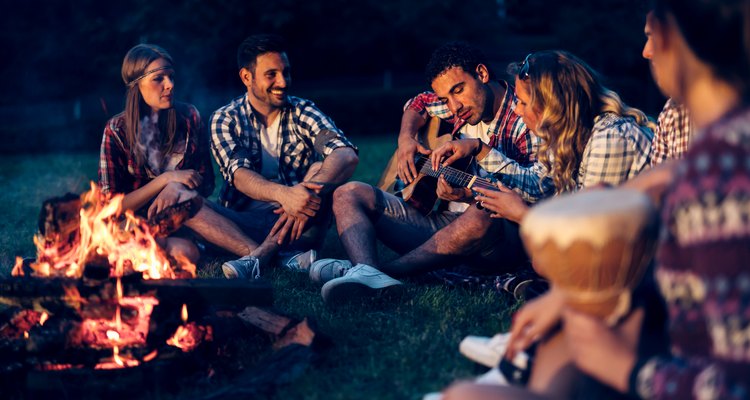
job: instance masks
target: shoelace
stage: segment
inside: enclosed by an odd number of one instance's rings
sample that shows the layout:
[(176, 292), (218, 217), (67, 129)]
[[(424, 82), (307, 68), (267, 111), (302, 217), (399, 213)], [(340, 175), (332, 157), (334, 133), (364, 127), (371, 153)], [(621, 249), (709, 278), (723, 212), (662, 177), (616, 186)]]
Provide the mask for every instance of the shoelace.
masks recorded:
[(257, 263), (254, 263), (251, 273), (251, 274), (253, 277), (253, 279), (259, 279), (260, 277), (260, 271), (259, 262), (255, 262)]

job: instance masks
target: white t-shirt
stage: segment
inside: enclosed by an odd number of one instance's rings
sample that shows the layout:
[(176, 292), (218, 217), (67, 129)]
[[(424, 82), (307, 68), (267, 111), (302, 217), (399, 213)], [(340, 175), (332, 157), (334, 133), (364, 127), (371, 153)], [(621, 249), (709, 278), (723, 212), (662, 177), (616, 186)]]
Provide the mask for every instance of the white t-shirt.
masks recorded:
[(280, 123), (281, 117), (279, 114), (269, 127), (261, 124), (259, 135), (262, 149), (262, 162), (261, 175), (266, 179), (276, 182), (278, 182), (280, 151)]
[[(488, 133), (490, 124), (480, 120), (478, 124), (473, 126), (468, 124), (464, 125), (459, 131), (459, 139), (474, 139), (478, 138), (486, 144), (490, 142), (490, 136)], [(448, 211), (460, 213), (465, 211), (469, 206), (469, 204), (461, 202), (449, 202), (448, 207)], [(467, 171), (472, 173), (483, 172), (479, 175), (484, 178), (487, 174), (482, 170), (480, 171)]]

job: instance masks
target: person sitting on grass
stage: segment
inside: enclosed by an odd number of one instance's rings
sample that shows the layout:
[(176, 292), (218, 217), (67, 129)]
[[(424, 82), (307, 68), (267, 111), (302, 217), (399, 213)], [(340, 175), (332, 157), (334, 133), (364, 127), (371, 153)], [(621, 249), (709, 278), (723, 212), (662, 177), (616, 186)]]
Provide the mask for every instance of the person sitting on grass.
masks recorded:
[[(150, 44), (139, 44), (128, 51), (122, 63), (122, 78), (127, 88), (125, 110), (107, 121), (102, 139), (98, 175), (100, 188), (105, 194), (124, 193), (122, 204), (123, 210), (132, 210), (142, 216), (151, 217), (170, 206), (197, 196), (209, 197), (214, 187), (214, 175), (210, 160), (207, 138), (198, 112), (193, 105), (174, 101), (174, 70), (172, 57), (161, 47)], [(194, 241), (197, 236), (238, 256), (254, 255), (265, 259), (276, 245), (273, 239), (260, 246), (245, 235), (235, 224), (218, 214), (205, 201), (196, 215), (184, 223), (191, 232), (180, 230), (161, 243), (165, 249), (173, 258), (183, 257), (196, 264), (201, 254)]]
[[(468, 204), (473, 203), (469, 189), (451, 187), (444, 178), (440, 178), (434, 190), (438, 197), (449, 202), (448, 209), (424, 215), (418, 208), (396, 196), (364, 183), (352, 181), (335, 190), (333, 207), (339, 236), (350, 260), (323, 259), (313, 264), (309, 274), (313, 280), (324, 284), (321, 293), (326, 302), (350, 299), (355, 296), (400, 289), (401, 283), (379, 271), (396, 276), (403, 276), (432, 271), (462, 264), (468, 265), (479, 274), (490, 275), (516, 271), (526, 266), (528, 258), (522, 248), (517, 225), (504, 220), (491, 220), (488, 214)], [(416, 153), (429, 154), (428, 150), (420, 146), (415, 138), (416, 129), (426, 124), (426, 113), (443, 117), (454, 123), (454, 136), (467, 137), (473, 142), (484, 141), (502, 150), (519, 164), (529, 166), (536, 160), (537, 140), (513, 111), (513, 87), (505, 81), (499, 80), (488, 66), (486, 58), (479, 50), (463, 42), (450, 42), (434, 50), (426, 69), (428, 80), (435, 91), (434, 95), (423, 95), (408, 103), (404, 113), (398, 141), (399, 175), (405, 183), (411, 183), (417, 175), (413, 160)], [(377, 264), (376, 238), (403, 256), (385, 264)], [(485, 176), (494, 171), (477, 169), (471, 172)]]
[[(350, 179), (358, 163), (357, 149), (335, 125), (333, 121), (319, 110), (311, 101), (287, 95), (292, 80), (285, 42), (279, 36), (262, 34), (248, 37), (240, 44), (237, 55), (239, 76), (247, 92), (215, 111), (210, 118), (211, 149), (225, 181), (219, 196), (223, 207), (219, 212), (237, 224), (255, 240), (261, 240), (270, 234), (278, 237), (277, 244), (285, 244), (281, 264), (290, 269), (306, 272), (317, 256), (316, 248), (320, 247), (330, 224), (330, 194), (336, 186)], [(226, 277), (243, 277), (263, 263), (254, 254), (239, 260), (225, 263), (222, 268)]]
[[(669, 315), (665, 322), (670, 341), (650, 355), (640, 352), (640, 343), (647, 341), (627, 319), (620, 327), (611, 328), (596, 319), (565, 307), (560, 296), (545, 296), (526, 306), (514, 317), (509, 357), (550, 334), (556, 326), (563, 326), (557, 365), (573, 364), (578, 370), (627, 398), (660, 399), (750, 399), (750, 358), (747, 335), (750, 288), (747, 261), (750, 257), (750, 223), (747, 216), (750, 205), (750, 74), (750, 0), (654, 0), (652, 30), (654, 73), (660, 80), (660, 90), (686, 106), (697, 133), (683, 160), (660, 172), (665, 178), (659, 181), (664, 190), (646, 191), (662, 199), (660, 216), (662, 224), (653, 275)], [(531, 392), (515, 388), (459, 383), (446, 390), (444, 399), (593, 398), (591, 392), (565, 393), (543, 386)], [(644, 189), (629, 182), (623, 186)]]

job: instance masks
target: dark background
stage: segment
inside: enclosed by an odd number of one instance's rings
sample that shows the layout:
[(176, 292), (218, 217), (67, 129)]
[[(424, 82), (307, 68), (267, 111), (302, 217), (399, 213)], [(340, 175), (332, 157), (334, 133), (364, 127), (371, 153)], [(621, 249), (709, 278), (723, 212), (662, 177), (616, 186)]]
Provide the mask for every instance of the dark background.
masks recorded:
[(173, 56), (177, 73), (176, 98), (195, 104), (206, 121), (211, 112), (244, 92), (236, 71), (236, 48), (243, 38), (254, 33), (271, 32), (283, 35), (289, 43), (293, 78), (292, 94), (311, 99), (350, 136), (397, 133), (402, 104), (417, 92), (429, 89), (422, 72), (432, 49), (447, 41), (461, 39), (477, 45), (487, 53), (495, 70), (503, 73), (508, 62), (521, 60), (530, 51), (554, 48), (566, 49), (580, 56), (606, 77), (607, 85), (621, 93), (626, 102), (656, 116), (664, 101), (652, 82), (646, 61), (641, 58), (645, 9), (639, 0), (588, 0), (568, 1), (522, 0), (269, 0), (184, 1), (144, 0), (110, 3), (99, 0), (10, 2), (3, 0), (0, 22), (1, 79), (0, 108), (0, 153), (77, 151), (98, 149), (105, 120), (122, 110), (125, 89), (119, 73), (123, 56), (135, 44), (145, 42), (161, 45)]

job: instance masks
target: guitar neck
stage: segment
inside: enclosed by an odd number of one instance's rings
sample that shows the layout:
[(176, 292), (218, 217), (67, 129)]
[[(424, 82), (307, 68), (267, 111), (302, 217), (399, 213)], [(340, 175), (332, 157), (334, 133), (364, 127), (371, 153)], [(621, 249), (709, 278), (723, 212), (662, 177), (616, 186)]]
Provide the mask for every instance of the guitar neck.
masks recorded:
[(422, 156), (417, 160), (417, 165), (419, 172), (425, 175), (437, 178), (442, 174), (448, 183), (455, 187), (464, 187), (469, 189), (478, 188), (498, 191), (497, 187), (488, 179), (464, 172), (453, 167), (440, 165), (437, 171), (432, 169), (431, 163), (429, 158)]

